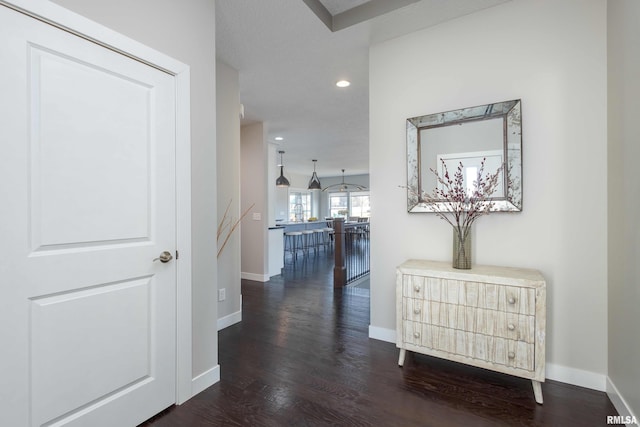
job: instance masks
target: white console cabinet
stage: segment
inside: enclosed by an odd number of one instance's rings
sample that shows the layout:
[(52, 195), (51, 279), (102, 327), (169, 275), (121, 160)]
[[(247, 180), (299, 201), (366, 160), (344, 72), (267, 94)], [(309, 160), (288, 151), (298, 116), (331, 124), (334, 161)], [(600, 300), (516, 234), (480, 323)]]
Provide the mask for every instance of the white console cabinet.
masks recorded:
[(489, 266), (474, 266), (469, 270), (453, 269), (449, 263), (420, 260), (409, 260), (398, 267), (396, 287), (397, 303), (397, 346), (400, 350), (399, 365), (403, 365), (407, 350), (530, 379), (532, 382), (536, 403), (543, 404), (541, 382), (545, 382), (545, 312), (546, 284), (541, 274), (537, 270)]

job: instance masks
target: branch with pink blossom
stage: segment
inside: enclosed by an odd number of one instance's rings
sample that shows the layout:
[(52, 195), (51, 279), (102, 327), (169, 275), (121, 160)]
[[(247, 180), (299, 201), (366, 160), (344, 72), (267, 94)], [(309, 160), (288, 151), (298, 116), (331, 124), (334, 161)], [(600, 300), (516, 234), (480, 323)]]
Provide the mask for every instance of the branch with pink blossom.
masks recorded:
[(467, 230), (476, 219), (489, 213), (494, 204), (491, 197), (500, 183), (499, 178), (503, 168), (503, 164), (493, 173), (484, 173), (486, 157), (481, 163), (471, 189), (466, 187), (464, 181), (464, 167), (461, 161), (452, 177), (450, 174), (445, 163), (441, 158), (442, 170), (442, 176), (433, 169), (429, 170), (434, 174), (439, 185), (431, 194), (426, 193), (420, 198), (427, 203), (432, 203), (433, 212), (454, 227), (460, 233)]
[(454, 259), (454, 266), (468, 263), (469, 267), (458, 267), (462, 268), (470, 268), (470, 254), (466, 253), (464, 244), (468, 239), (472, 224), (481, 216), (489, 213), (494, 205), (494, 201), (491, 197), (500, 184), (500, 176), (504, 169), (504, 164), (497, 168), (496, 173), (485, 173), (485, 159), (484, 157), (477, 171), (476, 178), (470, 187), (465, 185), (463, 165), (460, 161), (456, 170), (451, 176), (444, 160), (441, 159), (442, 175), (433, 169), (429, 170), (435, 175), (437, 184), (432, 193), (425, 193), (420, 195), (412, 188), (408, 188), (409, 192), (422, 202), (428, 204), (431, 212), (435, 213), (442, 219), (446, 221), (454, 228), (457, 245), (459, 252), (454, 253), (454, 258), (458, 259), (458, 264)]

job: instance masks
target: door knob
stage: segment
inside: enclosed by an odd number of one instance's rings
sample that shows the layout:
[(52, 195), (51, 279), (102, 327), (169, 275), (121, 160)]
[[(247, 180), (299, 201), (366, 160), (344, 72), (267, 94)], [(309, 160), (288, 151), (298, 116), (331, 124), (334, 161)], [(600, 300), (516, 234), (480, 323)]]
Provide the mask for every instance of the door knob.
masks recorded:
[(163, 251), (158, 258), (156, 258), (153, 260), (154, 262), (158, 260), (159, 260), (163, 263), (166, 263), (172, 260), (173, 258), (172, 254), (171, 253), (167, 251)]

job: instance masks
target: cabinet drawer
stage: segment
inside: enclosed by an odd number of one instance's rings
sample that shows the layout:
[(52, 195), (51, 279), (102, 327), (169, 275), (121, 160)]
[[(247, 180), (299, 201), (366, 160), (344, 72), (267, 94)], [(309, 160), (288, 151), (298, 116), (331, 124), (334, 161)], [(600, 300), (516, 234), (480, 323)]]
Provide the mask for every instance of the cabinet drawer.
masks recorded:
[(487, 337), (494, 341), (488, 346), (489, 354), (488, 361), (498, 364), (534, 372), (535, 366), (534, 362), (535, 358), (535, 347), (533, 344), (496, 337)]
[(475, 359), (481, 362), (487, 362), (530, 371), (534, 371), (535, 344), (499, 337), (415, 322), (407, 320), (403, 325), (403, 334), (404, 342), (419, 347), (424, 347), (427, 352), (431, 349), (446, 353)]
[(479, 282), (465, 281), (409, 275), (403, 275), (403, 296), (413, 298), (426, 299), (432, 301), (483, 308), (491, 310), (530, 315), (535, 315), (535, 289), (526, 287), (511, 286)]
[(488, 335), (493, 335), (505, 338), (533, 343), (535, 342), (535, 317), (521, 314), (490, 310), (479, 308), (412, 298), (403, 298), (403, 319), (449, 328)]
[(430, 302), (421, 299), (413, 298), (409, 298), (403, 297), (403, 301), (402, 308), (403, 311), (402, 316), (403, 319), (410, 320), (418, 322), (426, 322), (427, 318), (428, 309), (424, 307)]
[(431, 280), (422, 276), (404, 275), (402, 279), (402, 287), (403, 291), (402, 293), (403, 297), (419, 299), (424, 299), (425, 288), (426, 289), (435, 285), (436, 284), (431, 283), (427, 283)]

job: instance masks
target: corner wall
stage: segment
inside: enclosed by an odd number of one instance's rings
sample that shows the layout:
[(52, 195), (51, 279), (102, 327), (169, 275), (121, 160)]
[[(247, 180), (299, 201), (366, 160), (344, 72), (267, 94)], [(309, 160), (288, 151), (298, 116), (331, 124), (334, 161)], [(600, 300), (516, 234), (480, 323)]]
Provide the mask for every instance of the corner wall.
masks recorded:
[[(233, 225), (241, 216), (240, 206), (241, 202), (240, 185), (240, 110), (239, 77), (238, 71), (217, 60), (216, 67), (216, 80), (217, 84), (216, 99), (217, 145), (217, 226), (222, 220), (227, 210), (224, 230), (218, 241), (218, 251), (222, 247), (229, 231)], [(241, 305), (241, 258), (240, 237), (242, 224), (231, 234), (218, 258), (218, 290), (224, 289), (225, 297), (224, 301), (218, 301), (218, 331), (242, 320)]]
[(241, 207), (242, 213), (253, 204), (255, 204), (241, 225), (241, 278), (264, 282), (269, 280), (267, 246), (267, 240), (269, 212), (267, 197), (268, 193), (267, 182), (269, 174), (267, 170), (268, 146), (266, 139), (266, 130), (263, 123), (241, 126)]
[(432, 214), (410, 214), (406, 212), (406, 191), (398, 187), (407, 183), (405, 120), (411, 117), (518, 98), (522, 99), (523, 141), (523, 212), (514, 214), (498, 213), (481, 218), (474, 226), (473, 263), (535, 268), (541, 271), (547, 282), (547, 324), (546, 345), (547, 377), (604, 391), (607, 368), (607, 297), (606, 120), (606, 3), (599, 0), (515, 0), (371, 47), (370, 55), (370, 158), (371, 200), (376, 226), (371, 229), (371, 337), (393, 341), (395, 335), (395, 290), (395, 267), (409, 258), (451, 260), (451, 228)]
[(633, 0), (609, 0), (607, 4), (608, 34), (608, 232), (609, 285), (608, 294), (608, 373), (609, 379), (607, 391), (620, 414), (640, 416), (640, 321), (640, 229), (637, 222), (640, 217), (640, 182), (637, 171), (637, 163), (640, 158), (640, 124), (637, 115), (640, 110), (640, 84), (637, 79), (640, 74), (640, 28), (637, 21), (640, 16), (640, 2)]

